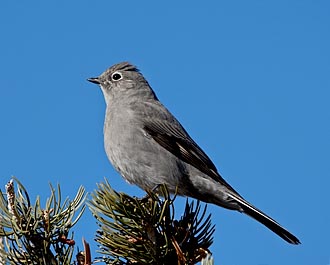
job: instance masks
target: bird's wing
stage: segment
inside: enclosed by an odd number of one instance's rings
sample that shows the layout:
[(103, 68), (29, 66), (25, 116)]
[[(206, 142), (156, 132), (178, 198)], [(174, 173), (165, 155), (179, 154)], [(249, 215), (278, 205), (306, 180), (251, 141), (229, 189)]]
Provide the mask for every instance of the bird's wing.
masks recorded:
[(144, 130), (159, 144), (167, 150), (176, 156), (180, 159), (196, 168), (216, 181), (220, 183), (225, 186), (236, 194), (238, 194), (220, 175), (217, 170), (215, 166), (210, 159), (205, 153), (194, 141), (183, 128), (175, 123), (171, 123), (167, 121), (154, 119), (148, 119), (145, 123)]

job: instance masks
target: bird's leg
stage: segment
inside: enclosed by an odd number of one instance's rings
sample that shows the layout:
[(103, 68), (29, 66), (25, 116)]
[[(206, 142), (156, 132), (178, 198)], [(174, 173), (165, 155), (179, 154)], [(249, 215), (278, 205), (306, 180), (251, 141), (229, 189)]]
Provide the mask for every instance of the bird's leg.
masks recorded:
[(155, 193), (157, 193), (158, 192), (160, 187), (163, 184), (158, 184), (154, 186), (151, 190), (147, 190), (147, 194), (139, 200), (143, 203), (146, 203), (150, 198), (150, 194)]

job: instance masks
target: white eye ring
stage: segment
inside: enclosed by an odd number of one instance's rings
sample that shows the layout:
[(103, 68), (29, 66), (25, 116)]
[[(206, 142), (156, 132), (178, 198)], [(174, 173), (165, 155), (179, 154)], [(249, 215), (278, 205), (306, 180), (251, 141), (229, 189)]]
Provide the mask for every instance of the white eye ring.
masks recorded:
[(118, 81), (122, 79), (122, 74), (118, 72), (114, 72), (111, 77), (113, 79), (111, 80)]

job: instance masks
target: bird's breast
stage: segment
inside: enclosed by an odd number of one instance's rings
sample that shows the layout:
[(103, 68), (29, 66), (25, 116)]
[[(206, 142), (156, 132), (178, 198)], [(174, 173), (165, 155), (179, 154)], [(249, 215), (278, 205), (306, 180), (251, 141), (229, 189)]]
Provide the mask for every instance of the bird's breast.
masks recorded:
[(144, 131), (141, 117), (137, 117), (127, 108), (124, 112), (118, 113), (109, 111), (106, 116), (106, 120), (104, 128), (104, 142), (105, 150), (110, 161), (115, 168), (128, 182), (133, 183), (139, 186), (143, 189), (151, 189), (155, 186), (162, 183), (170, 183), (175, 189), (176, 185), (182, 176), (183, 167), (182, 163), (172, 154), (157, 143)]

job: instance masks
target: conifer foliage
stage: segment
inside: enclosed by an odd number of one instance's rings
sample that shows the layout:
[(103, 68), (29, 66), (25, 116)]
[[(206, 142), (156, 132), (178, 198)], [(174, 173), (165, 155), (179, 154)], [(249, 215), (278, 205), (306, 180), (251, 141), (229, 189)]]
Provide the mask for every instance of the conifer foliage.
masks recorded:
[(174, 214), (174, 201), (175, 197), (171, 198), (165, 184), (158, 187), (158, 194), (154, 192), (148, 192), (147, 196), (142, 199), (131, 197), (123, 193), (115, 192), (107, 182), (98, 185), (98, 189), (92, 194), (92, 198), (89, 203), (91, 211), (97, 220), (100, 228), (97, 232), (96, 240), (100, 245), (100, 253), (104, 255), (104, 260), (109, 264), (196, 264), (209, 254), (209, 248), (213, 240), (212, 235), (215, 227), (211, 225), (211, 214), (205, 218), (206, 212), (206, 205), (202, 211), (199, 201), (196, 204), (187, 200), (184, 213), (180, 219), (176, 220)]
[(72, 233), (69, 235), (70, 230), (80, 218), (85, 208), (84, 202), (85, 198), (85, 191), (83, 187), (79, 188), (76, 196), (71, 202), (67, 199), (62, 202), (61, 195), (60, 186), (55, 189), (50, 184), (51, 196), (47, 199), (45, 207), (41, 206), (39, 196), (32, 205), (28, 193), (19, 181), (15, 179), (17, 186), (17, 192), (15, 189), (13, 180), (7, 183), (6, 188), (6, 193), (0, 192), (7, 195), (0, 196), (0, 234), (4, 239), (4, 248), (0, 250), (1, 257), (5, 257), (7, 264), (27, 264), (31, 265), (36, 264), (54, 265), (61, 264), (69, 265), (74, 251), (74, 242)]
[(155, 192), (147, 192), (147, 196), (141, 199), (114, 191), (106, 180), (97, 185), (97, 189), (91, 195), (88, 205), (95, 218), (99, 228), (96, 232), (96, 240), (99, 246), (98, 252), (102, 256), (93, 260), (89, 244), (83, 239), (83, 252), (73, 253), (77, 250), (73, 236), (72, 228), (79, 220), (85, 209), (86, 193), (84, 187), (79, 188), (73, 200), (66, 199), (62, 202), (60, 186), (58, 185), (56, 189), (50, 184), (50, 196), (42, 208), (39, 196), (32, 204), (26, 188), (15, 178), (9, 181), (0, 196), (0, 265), (16, 265), (20, 264), (43, 265), (76, 265), (105, 264), (167, 264), (190, 265), (202, 261), (202, 265), (212, 265), (213, 261), (209, 248), (213, 241), (214, 227), (211, 223), (211, 215), (206, 216), (206, 205), (203, 209), (198, 201), (186, 201), (185, 210), (179, 219), (175, 219), (174, 204), (175, 196), (170, 195), (165, 185), (160, 185)]

